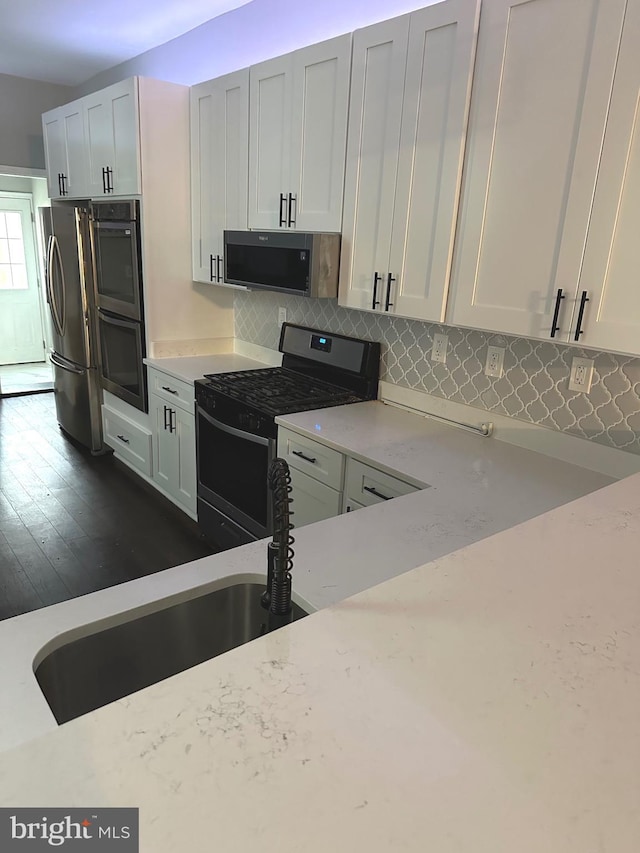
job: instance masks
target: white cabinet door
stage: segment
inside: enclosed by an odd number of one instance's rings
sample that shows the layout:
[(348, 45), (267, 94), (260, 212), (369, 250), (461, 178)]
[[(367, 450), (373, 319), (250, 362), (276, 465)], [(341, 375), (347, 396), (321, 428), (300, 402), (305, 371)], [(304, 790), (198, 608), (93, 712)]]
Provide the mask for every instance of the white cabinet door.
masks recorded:
[(169, 494), (175, 497), (176, 493), (176, 487), (179, 477), (179, 459), (177, 442), (171, 428), (171, 408), (163, 401), (154, 395), (149, 395), (149, 399), (153, 429), (153, 479), (164, 490)]
[(278, 229), (286, 218), (285, 213), (287, 194), (293, 191), (289, 188), (291, 129), (292, 55), (288, 54), (251, 67), (250, 74), (249, 165), (249, 227), (256, 229)]
[(196, 459), (195, 436), (195, 419), (193, 413), (188, 413), (175, 407), (173, 418), (174, 436), (178, 446), (178, 473), (174, 494), (177, 500), (187, 509), (195, 514), (197, 501), (196, 488)]
[(406, 15), (354, 32), (353, 40), (351, 98), (349, 112), (340, 277), (340, 304), (354, 308), (376, 310), (382, 303), (383, 279), (388, 270), (397, 168), (407, 47), (410, 15)]
[(340, 515), (341, 493), (295, 469), (291, 469), (291, 476), (292, 493), (291, 520), (294, 528), (299, 528), (305, 525)]
[(221, 283), (223, 279), (223, 229), (247, 229), (249, 69), (245, 69), (191, 88), (191, 145), (193, 276), (196, 281)]
[[(638, 212), (640, 208), (640, 116), (637, 111), (640, 100), (640, 65), (638, 61), (638, 50), (640, 46), (640, 4), (629, 4), (624, 27), (596, 192), (579, 287), (579, 296), (570, 327), (570, 340), (582, 340), (585, 345), (640, 355), (640, 289), (637, 284), (640, 267), (640, 241), (638, 237)], [(577, 315), (583, 292), (588, 299), (579, 329)]]
[(410, 15), (409, 38), (390, 257), (382, 310), (413, 318), (439, 322), (444, 320), (458, 204), (477, 30), (480, 0), (446, 0)]
[(84, 98), (84, 104), (90, 190), (91, 198), (106, 195), (136, 195), (140, 193), (139, 134), (137, 78), (130, 78)]
[(48, 193), (50, 198), (58, 198), (62, 196), (62, 177), (66, 164), (64, 132), (64, 125), (60, 108), (44, 113), (42, 117), (45, 160), (47, 175)]
[(577, 287), (620, 36), (625, 0), (485, 0), (482, 5), (465, 160), (463, 184), (447, 322), (530, 337), (550, 337), (557, 291), (561, 288), (567, 296), (559, 325), (564, 333)]
[(249, 200), (248, 221), (250, 229), (296, 228), (300, 230), (339, 231), (341, 224), (350, 62), (350, 36), (346, 35), (320, 43), (262, 63), (250, 68), (249, 171)]
[(51, 198), (67, 197), (76, 198), (86, 196), (88, 192), (87, 163), (85, 152), (85, 138), (83, 108), (83, 101), (79, 100), (58, 108), (43, 115), (43, 132), (49, 194)]
[(293, 99), (291, 125), (290, 171), (287, 186), (287, 193), (292, 192), (292, 207), (290, 214), (292, 226), (302, 231), (341, 231), (351, 54), (351, 35), (347, 34), (295, 52), (293, 56)]

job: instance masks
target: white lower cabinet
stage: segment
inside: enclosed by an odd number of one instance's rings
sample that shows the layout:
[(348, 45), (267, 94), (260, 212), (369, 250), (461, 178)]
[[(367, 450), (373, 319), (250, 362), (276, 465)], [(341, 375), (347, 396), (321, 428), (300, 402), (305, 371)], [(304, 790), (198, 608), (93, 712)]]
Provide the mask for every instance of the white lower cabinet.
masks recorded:
[(418, 486), (409, 483), (350, 457), (347, 462), (347, 468), (345, 482), (345, 512), (387, 501), (419, 490)]
[(153, 429), (153, 482), (163, 493), (195, 519), (196, 515), (196, 468), (194, 390), (192, 385), (154, 368), (149, 368), (148, 373), (150, 419)]
[(149, 429), (131, 420), (124, 415), (105, 404), (102, 408), (103, 434), (104, 443), (113, 449), (118, 457), (131, 466), (147, 476), (151, 476), (152, 462), (152, 434)]
[(151, 394), (149, 398), (150, 413), (154, 429), (153, 480), (165, 493), (195, 518), (196, 512), (196, 462), (195, 439), (195, 418), (193, 413), (186, 411), (175, 404), (169, 404), (159, 396)]
[(340, 514), (342, 498), (342, 492), (329, 487), (294, 468), (291, 472), (291, 476), (294, 502), (292, 506), (292, 525), (296, 528), (318, 521), (334, 517)]
[(410, 483), (353, 458), (308, 437), (280, 426), (278, 434), (278, 455), (290, 465), (292, 493), (292, 522), (295, 528), (359, 509), (417, 491), (426, 486)]

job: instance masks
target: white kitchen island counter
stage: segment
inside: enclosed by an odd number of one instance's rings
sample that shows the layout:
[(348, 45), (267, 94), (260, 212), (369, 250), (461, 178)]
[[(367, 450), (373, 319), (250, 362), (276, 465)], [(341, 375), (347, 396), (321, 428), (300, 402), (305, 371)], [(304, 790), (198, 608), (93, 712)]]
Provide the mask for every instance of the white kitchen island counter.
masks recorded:
[[(640, 700), (640, 576), (636, 567), (640, 535), (640, 475), (634, 476), (384, 583), (288, 627), (61, 727), (1, 756), (0, 806), (139, 806), (142, 853), (275, 851), (288, 853), (338, 851), (478, 853), (636, 853), (640, 845), (640, 736), (636, 719)], [(343, 554), (343, 572), (358, 558), (354, 552)], [(307, 528), (330, 532), (331, 522)], [(379, 507), (353, 514), (363, 519)]]

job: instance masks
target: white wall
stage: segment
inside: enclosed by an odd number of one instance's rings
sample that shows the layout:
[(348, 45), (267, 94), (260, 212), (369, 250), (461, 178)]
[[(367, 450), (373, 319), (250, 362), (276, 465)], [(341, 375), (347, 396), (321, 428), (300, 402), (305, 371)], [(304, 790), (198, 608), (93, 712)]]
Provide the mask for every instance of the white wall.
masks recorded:
[(191, 85), (322, 40), (431, 4), (433, 0), (300, 0), (255, 0), (244, 6), (212, 20), (177, 38), (93, 77), (75, 90), (75, 97), (92, 92), (130, 76), (141, 75)]
[(0, 74), (0, 166), (12, 166), (28, 168), (45, 168), (41, 121), (41, 113), (74, 99), (73, 90), (69, 87), (2, 74)]

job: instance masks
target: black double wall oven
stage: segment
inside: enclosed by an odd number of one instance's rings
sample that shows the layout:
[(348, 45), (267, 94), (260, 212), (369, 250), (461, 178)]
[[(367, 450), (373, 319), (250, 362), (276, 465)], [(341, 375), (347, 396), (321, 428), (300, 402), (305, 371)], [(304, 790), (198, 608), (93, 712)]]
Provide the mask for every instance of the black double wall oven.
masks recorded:
[(137, 200), (92, 202), (90, 210), (92, 250), (96, 296), (98, 335), (100, 347), (100, 379), (102, 387), (142, 411), (148, 411), (146, 371), (143, 360), (146, 353), (145, 345), (140, 226), (140, 206)]

